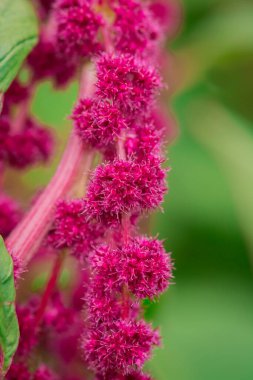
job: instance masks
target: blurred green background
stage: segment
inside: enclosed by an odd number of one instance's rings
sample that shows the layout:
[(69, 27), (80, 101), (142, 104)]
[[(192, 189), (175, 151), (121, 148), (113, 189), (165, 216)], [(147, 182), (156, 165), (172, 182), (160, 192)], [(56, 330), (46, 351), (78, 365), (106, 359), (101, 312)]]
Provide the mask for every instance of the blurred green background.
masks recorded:
[[(168, 250), (173, 252), (175, 263), (175, 283), (158, 303), (147, 305), (146, 317), (161, 327), (164, 340), (164, 348), (156, 351), (154, 357), (148, 366), (157, 380), (253, 380), (253, 288), (252, 279), (253, 257), (253, 106), (253, 1), (235, 0), (183, 0), (182, 4), (184, 16), (182, 28), (177, 38), (169, 47), (172, 51), (169, 76), (172, 80), (171, 97), (168, 102), (171, 106), (179, 126), (179, 135), (168, 150), (169, 163), (172, 169), (169, 175), (169, 192), (164, 207), (164, 213), (157, 214), (153, 221), (153, 232), (165, 239)], [(57, 135), (63, 146), (70, 124), (67, 117), (73, 105), (78, 86), (73, 85), (64, 93), (54, 92), (48, 82), (40, 86), (33, 107), (34, 112), (41, 121), (57, 127)], [(51, 167), (32, 170), (22, 178), (23, 184), (30, 189), (30, 195), (37, 188), (44, 185), (54, 170), (57, 158)]]

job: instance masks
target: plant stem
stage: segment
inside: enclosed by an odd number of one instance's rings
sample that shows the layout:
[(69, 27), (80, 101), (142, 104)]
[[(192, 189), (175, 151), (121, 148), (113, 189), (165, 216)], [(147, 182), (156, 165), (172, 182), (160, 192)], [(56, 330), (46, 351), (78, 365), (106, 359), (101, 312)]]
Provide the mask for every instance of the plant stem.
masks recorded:
[(34, 325), (35, 329), (38, 327), (43, 317), (48, 303), (52, 294), (55, 289), (58, 279), (62, 269), (63, 264), (65, 257), (65, 253), (66, 252), (62, 251), (57, 256), (52, 269), (49, 279), (42, 297), (41, 301), (35, 320)]
[(126, 138), (126, 134), (125, 131), (122, 131), (119, 137), (118, 136), (117, 149), (118, 158), (121, 160), (126, 160), (126, 154), (124, 145), (125, 143)]
[[(56, 202), (67, 194), (72, 189), (80, 170), (88, 174), (91, 164), (93, 156), (93, 151), (85, 149), (79, 137), (72, 131), (66, 148), (61, 161), (52, 179), (46, 188), (34, 204), (14, 230), (12, 231), (11, 235), (7, 238), (6, 245), (10, 253), (18, 258), (23, 265), (27, 264), (36, 252), (44, 238), (53, 220), (53, 215)], [(81, 82), (79, 97), (92, 95), (93, 90), (94, 78), (94, 74), (90, 67), (84, 69)]]
[(122, 319), (127, 319), (129, 316), (130, 299), (130, 295), (128, 290), (126, 286), (124, 286), (122, 292), (122, 306), (121, 313)]
[(12, 123), (11, 130), (13, 133), (18, 132), (20, 132), (24, 126), (25, 123), (29, 115), (32, 98), (34, 94), (35, 88), (35, 84), (31, 82), (30, 84), (30, 88), (28, 97), (18, 106), (18, 111), (13, 122)]
[(102, 29), (102, 34), (104, 42), (105, 49), (107, 53), (112, 54), (114, 50), (114, 48), (111, 40), (110, 31), (110, 26), (108, 22), (106, 22), (106, 23)]
[(4, 96), (3, 93), (0, 92), (0, 116), (2, 111), (3, 105)]

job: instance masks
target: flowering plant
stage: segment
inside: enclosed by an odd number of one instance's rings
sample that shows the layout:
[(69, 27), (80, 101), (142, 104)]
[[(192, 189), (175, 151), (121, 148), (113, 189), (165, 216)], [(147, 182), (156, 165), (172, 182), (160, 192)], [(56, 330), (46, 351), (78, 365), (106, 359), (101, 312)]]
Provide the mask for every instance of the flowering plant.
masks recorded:
[[(165, 86), (159, 73), (164, 57), (164, 41), (174, 26), (176, 11), (175, 6), (162, 0), (147, 1), (129, 0), (33, 0), (40, 23), (39, 41), (28, 56), (24, 65), (30, 75), (24, 84), (18, 75), (5, 94), (0, 121), (0, 163), (2, 175), (8, 166), (20, 171), (48, 160), (53, 153), (55, 140), (49, 128), (42, 125), (31, 116), (30, 105), (37, 84), (44, 79), (51, 79), (55, 87), (63, 89), (73, 78), (78, 78), (80, 86), (78, 99), (70, 116), (74, 126), (61, 161), (52, 180), (24, 212), (18, 203), (0, 190), (0, 231), (14, 263), (14, 276), (16, 287), (26, 275), (31, 261), (42, 257), (55, 257), (52, 271), (42, 295), (26, 297), (25, 303), (18, 302), (16, 308), (20, 334), (19, 344), (11, 365), (5, 369), (7, 380), (73, 380), (93, 378), (97, 380), (147, 380), (152, 378), (143, 371), (143, 365), (151, 357), (153, 348), (161, 344), (160, 333), (143, 319), (142, 299), (154, 299), (164, 292), (172, 280), (173, 264), (161, 241), (142, 232), (139, 221), (160, 206), (167, 190), (164, 146), (171, 133), (171, 125), (163, 121), (161, 105), (157, 104), (157, 97)], [(58, 289), (57, 282), (62, 269), (71, 256), (78, 264), (72, 286), (67, 295)]]

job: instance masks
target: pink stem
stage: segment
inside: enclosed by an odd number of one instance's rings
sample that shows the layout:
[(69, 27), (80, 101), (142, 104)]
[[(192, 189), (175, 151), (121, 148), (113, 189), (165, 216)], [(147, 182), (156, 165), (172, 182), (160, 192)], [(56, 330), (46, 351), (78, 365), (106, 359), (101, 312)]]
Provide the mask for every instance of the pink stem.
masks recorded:
[(64, 263), (65, 254), (66, 253), (62, 252), (60, 253), (59, 253), (55, 261), (51, 274), (44, 292), (41, 300), (40, 305), (35, 318), (34, 325), (34, 329), (36, 329), (39, 325), (44, 315), (48, 303), (55, 288), (60, 274), (62, 269), (63, 261)]
[[(130, 295), (128, 290), (126, 286), (123, 287), (122, 296), (122, 307), (121, 314), (123, 319), (127, 319), (129, 316), (129, 307)], [(122, 214), (121, 225), (123, 237), (123, 240), (124, 244), (128, 244), (130, 233), (129, 216), (128, 214)], [(125, 131), (122, 131), (118, 139), (117, 148), (118, 158), (122, 160), (126, 160), (126, 154), (124, 145), (125, 143), (126, 136)]]
[(0, 191), (3, 186), (4, 178), (4, 174), (5, 170), (4, 170), (5, 168), (3, 162), (0, 161)]
[(49, 41), (55, 42), (57, 34), (57, 21), (56, 17), (55, 12), (56, 11), (52, 10), (51, 11), (48, 18), (47, 23), (43, 25), (42, 29), (44, 38)]
[(130, 295), (128, 290), (127, 287), (123, 287), (122, 296), (122, 304), (121, 315), (123, 319), (127, 319), (129, 316), (129, 309), (130, 303), (129, 305), (130, 299)]
[(107, 21), (102, 29), (102, 34), (104, 42), (105, 49), (108, 54), (112, 54), (114, 50), (114, 48), (111, 39), (110, 31), (110, 27)]
[(15, 133), (16, 132), (20, 132), (22, 129), (26, 121), (29, 114), (32, 98), (34, 93), (35, 87), (34, 83), (32, 83), (31, 82), (30, 87), (28, 98), (21, 103), (18, 110), (17, 115), (16, 115), (11, 127), (11, 131)]
[(4, 96), (3, 93), (0, 92), (0, 116), (2, 111), (3, 105)]
[(122, 131), (119, 137), (118, 136), (117, 149), (118, 158), (122, 160), (126, 160), (125, 144), (126, 136), (125, 131)]
[[(46, 188), (28, 212), (6, 240), (6, 245), (10, 253), (18, 258), (23, 265), (27, 264), (36, 252), (43, 240), (52, 222), (55, 205), (58, 200), (66, 195), (72, 188), (81, 169), (88, 174), (94, 153), (90, 150), (85, 150), (82, 143), (73, 130), (61, 161), (54, 176)], [(94, 83), (94, 74), (88, 69), (83, 75), (82, 81), (87, 84), (86, 91), (81, 84), (81, 91), (79, 96), (89, 96), (93, 91), (93, 87), (90, 83)]]

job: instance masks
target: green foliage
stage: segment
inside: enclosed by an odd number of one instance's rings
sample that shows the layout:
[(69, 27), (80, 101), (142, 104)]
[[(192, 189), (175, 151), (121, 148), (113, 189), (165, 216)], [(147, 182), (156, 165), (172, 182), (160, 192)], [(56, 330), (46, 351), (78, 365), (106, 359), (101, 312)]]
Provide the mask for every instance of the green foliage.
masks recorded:
[(6, 91), (10, 84), (17, 74), (23, 61), (37, 41), (37, 33), (38, 31), (36, 18), (31, 4), (26, 0), (1, 0), (0, 3), (0, 93)]
[(0, 379), (4, 376), (10, 366), (13, 356), (15, 353), (19, 340), (19, 329), (18, 322), (15, 309), (15, 301), (16, 295), (14, 281), (13, 268), (13, 264), (12, 259), (5, 247), (2, 237), (0, 237), (0, 261), (1, 265), (0, 276), (0, 353), (1, 357), (0, 364), (1, 364), (0, 371)]
[[(204, 380), (249, 380), (253, 378), (253, 365), (252, 361), (253, 343), (252, 317), (253, 313), (252, 291), (253, 245), (252, 233), (253, 209), (252, 187), (253, 133), (252, 91), (253, 45), (252, 0), (183, 0), (186, 21), (182, 32), (174, 46), (174, 53), (185, 67), (179, 72), (181, 88), (173, 97), (173, 107), (180, 129), (180, 134), (168, 153), (169, 163), (172, 169), (169, 175), (169, 193), (164, 206), (165, 213), (156, 215), (153, 231), (166, 240), (166, 245), (175, 260), (175, 284), (162, 298), (160, 303), (148, 307), (147, 316), (156, 326), (160, 326), (164, 345), (163, 349), (157, 351), (148, 367), (156, 379)], [(182, 85), (185, 74), (186, 82)]]

